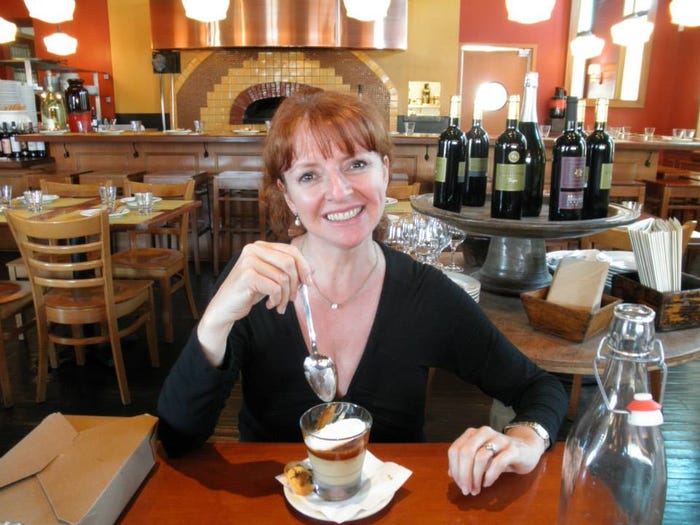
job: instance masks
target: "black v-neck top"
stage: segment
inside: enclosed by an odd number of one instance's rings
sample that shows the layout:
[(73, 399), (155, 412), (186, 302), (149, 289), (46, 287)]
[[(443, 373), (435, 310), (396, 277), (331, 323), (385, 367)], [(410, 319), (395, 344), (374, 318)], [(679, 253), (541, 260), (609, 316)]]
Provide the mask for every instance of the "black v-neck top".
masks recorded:
[[(559, 381), (536, 366), (505, 338), (468, 294), (437, 269), (417, 262), (406, 255), (382, 245), (387, 267), (374, 322), (363, 354), (343, 400), (356, 403), (369, 410), (373, 418), (370, 441), (422, 442), (428, 373), (431, 367), (441, 368), (451, 372), (514, 409), (517, 420), (539, 422), (555, 438), (566, 411), (567, 397)], [(304, 410), (320, 402), (306, 382), (302, 364), (308, 352), (294, 308), (290, 305), (283, 315), (266, 308), (264, 300), (254, 306), (247, 317), (236, 322), (228, 338), (226, 356), (223, 366), (215, 369), (206, 360), (199, 346), (195, 329), (164, 383), (158, 404), (159, 435), (169, 455), (178, 455), (200, 445), (211, 435), (235, 381), (242, 380), (243, 403), (239, 416), (240, 440), (245, 441), (300, 442), (301, 438), (298, 421)]]

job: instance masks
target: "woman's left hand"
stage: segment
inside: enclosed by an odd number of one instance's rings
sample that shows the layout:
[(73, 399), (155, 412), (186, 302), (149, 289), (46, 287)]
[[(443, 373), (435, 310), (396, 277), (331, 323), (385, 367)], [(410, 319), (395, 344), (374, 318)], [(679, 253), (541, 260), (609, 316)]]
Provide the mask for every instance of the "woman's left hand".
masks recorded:
[(478, 495), (483, 487), (489, 487), (505, 472), (524, 474), (531, 472), (537, 464), (544, 450), (544, 442), (533, 430), (525, 427), (510, 430), (508, 435), (496, 431), (490, 427), (485, 426), (478, 428), (469, 428), (451, 445), (448, 451), (449, 468), (448, 473), (465, 495)]

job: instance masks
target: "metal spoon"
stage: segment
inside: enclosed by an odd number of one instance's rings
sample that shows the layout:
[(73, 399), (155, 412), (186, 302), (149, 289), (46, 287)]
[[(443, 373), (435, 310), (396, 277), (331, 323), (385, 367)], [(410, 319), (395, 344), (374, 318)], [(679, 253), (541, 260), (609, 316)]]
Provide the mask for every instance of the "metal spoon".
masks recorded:
[(333, 401), (337, 388), (337, 372), (336, 367), (333, 361), (330, 357), (320, 354), (317, 347), (317, 341), (310, 308), (307, 286), (302, 284), (299, 288), (311, 347), (310, 355), (306, 357), (303, 364), (305, 376), (311, 387), (320, 399), (325, 402)]

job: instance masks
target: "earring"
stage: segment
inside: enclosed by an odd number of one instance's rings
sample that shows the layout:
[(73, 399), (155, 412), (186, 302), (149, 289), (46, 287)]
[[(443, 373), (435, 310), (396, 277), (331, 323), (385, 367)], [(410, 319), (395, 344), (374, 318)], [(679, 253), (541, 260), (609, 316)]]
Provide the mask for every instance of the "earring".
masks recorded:
[(301, 221), (298, 215), (299, 214), (295, 214), (294, 225), (297, 227), (301, 227), (302, 225)]

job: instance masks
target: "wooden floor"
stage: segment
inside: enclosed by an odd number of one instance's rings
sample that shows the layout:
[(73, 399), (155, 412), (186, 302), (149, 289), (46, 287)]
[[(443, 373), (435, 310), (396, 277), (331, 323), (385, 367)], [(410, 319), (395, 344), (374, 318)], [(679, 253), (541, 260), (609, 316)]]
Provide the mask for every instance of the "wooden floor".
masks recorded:
[[(157, 397), (162, 382), (194, 324), (190, 317), (182, 294), (177, 294), (176, 342), (170, 345), (161, 344), (161, 368), (150, 368), (144, 346), (140, 338), (131, 338), (123, 345), (133, 403), (125, 408), (121, 403), (108, 347), (100, 348), (88, 353), (86, 366), (77, 367), (71, 351), (62, 352), (60, 367), (51, 372), (46, 403), (34, 403), (34, 375), (30, 353), (22, 343), (12, 342), (6, 345), (15, 399), (15, 407), (0, 410), (0, 455), (4, 453), (49, 414), (58, 411), (65, 413), (125, 416), (155, 411)], [(664, 524), (697, 524), (700, 513), (700, 360), (670, 369), (664, 407), (665, 422), (663, 427), (668, 459), (668, 490)], [(453, 441), (466, 427), (487, 424), (491, 400), (478, 391), (446, 373), (437, 372), (427, 413), (426, 435), (430, 441)], [(216, 430), (215, 439), (236, 439), (236, 415), (241, 393), (235, 390)], [(208, 264), (204, 263), (202, 276), (193, 276), (196, 299), (201, 312), (213, 290), (213, 281)], [(584, 385), (580, 411), (590, 402), (595, 386)], [(6, 278), (4, 262), (15, 254), (0, 254), (0, 278)], [(570, 425), (568, 421), (558, 437), (564, 440)], [(29, 341), (30, 351), (36, 347), (34, 336)]]

